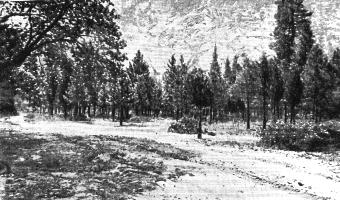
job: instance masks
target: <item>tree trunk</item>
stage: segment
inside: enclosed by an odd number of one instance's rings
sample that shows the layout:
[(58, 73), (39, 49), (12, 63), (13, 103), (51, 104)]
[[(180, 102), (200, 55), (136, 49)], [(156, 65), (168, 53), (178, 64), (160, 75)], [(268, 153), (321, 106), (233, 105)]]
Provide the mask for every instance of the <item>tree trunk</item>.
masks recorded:
[(31, 53), (31, 49), (27, 49), (24, 51), (22, 51), (14, 56), (13, 58), (14, 59), (9, 61), (5, 59), (1, 60), (0, 67), (1, 74), (0, 75), (0, 115), (18, 115), (17, 111), (15, 107), (14, 99), (15, 93), (15, 89), (13, 83), (12, 83), (10, 78), (12, 74), (12, 70), (16, 67), (21, 65), (29, 55)]
[(53, 116), (54, 110), (53, 101), (49, 101), (48, 104), (49, 104), (48, 107), (48, 112), (50, 116)]
[[(0, 81), (0, 114), (7, 115), (17, 115), (17, 111), (14, 104), (14, 86), (13, 86), (8, 79), (7, 81), (5, 77), (1, 80)], [(8, 77), (10, 76), (9, 74)]]
[(280, 104), (278, 101), (276, 104), (276, 109), (277, 119), (281, 119), (280, 112)]
[(202, 109), (200, 109), (199, 113), (199, 117), (198, 132), (198, 139), (202, 139)]
[(125, 108), (125, 118), (127, 119), (131, 118), (129, 116), (129, 108), (127, 105)]
[(91, 106), (88, 106), (87, 109), (87, 114), (90, 119), (91, 116)]
[(263, 95), (263, 129), (266, 129), (267, 115), (267, 108), (266, 101), (266, 97), (267, 96)]
[(78, 103), (74, 103), (73, 117), (76, 117), (78, 113)]
[(211, 124), (213, 120), (213, 105), (211, 105), (209, 110), (209, 114), (210, 118), (209, 123)]
[(247, 101), (246, 99), (247, 103), (247, 129), (250, 129), (250, 98), (248, 94), (247, 95)]
[(123, 106), (124, 105), (120, 105), (120, 121), (119, 119), (120, 123), (120, 126), (123, 126), (124, 117)]
[(68, 115), (68, 112), (66, 103), (64, 104), (63, 105), (63, 109), (64, 119), (67, 119)]
[(115, 119), (115, 106), (113, 102), (112, 104), (111, 117), (111, 118), (114, 123)]
[(284, 106), (284, 122), (287, 123), (288, 119), (288, 112), (287, 114), (288, 111), (287, 104), (285, 101)]
[(93, 105), (93, 116), (96, 117), (96, 111), (97, 107), (96, 109), (97, 106), (95, 102)]
[(293, 105), (291, 105), (290, 112), (291, 112), (290, 115), (290, 123), (296, 124), (295, 123), (295, 106)]

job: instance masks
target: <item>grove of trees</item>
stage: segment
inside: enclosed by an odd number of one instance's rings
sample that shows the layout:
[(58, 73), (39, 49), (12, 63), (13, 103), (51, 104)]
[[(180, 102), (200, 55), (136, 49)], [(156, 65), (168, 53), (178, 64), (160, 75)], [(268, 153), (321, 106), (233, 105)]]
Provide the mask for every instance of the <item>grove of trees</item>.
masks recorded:
[(84, 119), (90, 117), (101, 117), (119, 121), (121, 125), (133, 115), (173, 117), (177, 120), (184, 116), (193, 116), (199, 119), (199, 133), (202, 132), (201, 122), (206, 119), (210, 122), (230, 120), (244, 120), (249, 130), (252, 121), (261, 119), (263, 130), (269, 120), (275, 121), (281, 119), (294, 124), (297, 119), (305, 119), (317, 122), (327, 119), (339, 117), (340, 111), (340, 97), (335, 91), (340, 88), (340, 49), (336, 49), (331, 55), (327, 55), (319, 44), (315, 44), (311, 21), (312, 13), (306, 8), (301, 0), (282, 0), (277, 2), (276, 25), (274, 32), (274, 41), (271, 45), (277, 56), (269, 56), (264, 52), (262, 56), (256, 60), (251, 60), (246, 54), (236, 55), (231, 59), (227, 58), (221, 64), (218, 53), (218, 46), (214, 46), (211, 62), (208, 72), (186, 63), (184, 56), (171, 55), (165, 69), (162, 79), (154, 75), (149, 64), (145, 60), (141, 51), (137, 50), (134, 58), (127, 63), (127, 57), (122, 51), (127, 45), (122, 38), (122, 33), (117, 23), (119, 19), (112, 1), (102, 0), (87, 2), (77, 0), (36, 2), (0, 2), (3, 12), (0, 22), (1, 45), (0, 60), (0, 114), (16, 114), (14, 95), (25, 101), (31, 111), (45, 113), (52, 115), (59, 114), (68, 119)]

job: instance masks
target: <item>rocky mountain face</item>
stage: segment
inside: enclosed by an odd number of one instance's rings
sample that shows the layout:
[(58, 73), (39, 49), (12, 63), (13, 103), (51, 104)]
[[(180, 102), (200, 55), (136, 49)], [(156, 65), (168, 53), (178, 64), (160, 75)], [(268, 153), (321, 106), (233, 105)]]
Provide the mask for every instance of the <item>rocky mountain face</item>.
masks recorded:
[[(274, 16), (276, 12), (277, 8), (273, 0), (195, 0), (191, 1), (187, 0), (116, 0), (116, 7), (121, 16), (120, 22), (123, 34), (128, 44), (126, 51), (131, 60), (139, 48), (142, 51), (148, 63), (159, 72), (163, 72), (168, 61), (171, 55), (175, 53), (178, 58), (181, 53), (189, 64), (201, 67), (205, 70), (209, 68), (212, 57), (213, 46), (217, 44), (219, 57), (222, 64), (227, 57), (231, 58), (236, 54), (246, 53), (250, 58), (257, 59), (264, 52), (270, 55), (275, 54), (270, 50), (269, 45), (273, 40), (272, 34), (275, 27), (275, 21)], [(314, 12), (312, 20), (315, 38), (318, 43), (322, 44), (327, 52), (332, 52), (333, 48), (340, 47), (340, 0), (305, 0), (305, 4), (307, 8)]]

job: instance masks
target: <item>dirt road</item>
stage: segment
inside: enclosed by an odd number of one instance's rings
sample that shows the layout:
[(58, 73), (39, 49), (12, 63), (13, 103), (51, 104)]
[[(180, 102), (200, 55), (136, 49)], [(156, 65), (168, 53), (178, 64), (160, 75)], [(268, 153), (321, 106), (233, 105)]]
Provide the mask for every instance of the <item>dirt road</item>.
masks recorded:
[(259, 138), (249, 135), (237, 135), (223, 134), (223, 130), (218, 130), (219, 134), (215, 137), (204, 135), (204, 140), (197, 140), (196, 136), (167, 133), (167, 128), (170, 122), (169, 120), (159, 120), (138, 124), (131, 124), (121, 127), (108, 121), (97, 120), (91, 124), (76, 122), (55, 121), (25, 122), (21, 116), (12, 118), (1, 124), (2, 128), (10, 128), (26, 132), (51, 133), (59, 133), (67, 135), (114, 135), (152, 139), (158, 142), (168, 143), (180, 148), (197, 152), (201, 155), (193, 160), (188, 161), (168, 160), (164, 161), (168, 166), (191, 172), (175, 181), (158, 182), (159, 187), (155, 190), (136, 197), (136, 199), (249, 199), (340, 199), (340, 163), (335, 159), (331, 160), (331, 155), (326, 155), (319, 153), (294, 152), (262, 149), (253, 145)]

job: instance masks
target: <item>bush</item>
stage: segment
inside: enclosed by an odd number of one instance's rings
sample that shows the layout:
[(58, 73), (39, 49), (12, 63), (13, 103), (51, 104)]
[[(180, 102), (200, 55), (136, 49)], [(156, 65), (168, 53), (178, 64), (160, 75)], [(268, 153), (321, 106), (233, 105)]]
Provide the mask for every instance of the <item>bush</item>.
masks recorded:
[(197, 134), (198, 122), (197, 120), (193, 118), (183, 117), (177, 122), (171, 123), (170, 127), (168, 128), (168, 132), (171, 132), (183, 134)]
[(71, 117), (71, 120), (74, 121), (90, 121), (92, 120), (85, 115), (81, 114), (82, 115), (76, 115)]
[(128, 121), (128, 122), (135, 123), (139, 123), (148, 122), (152, 121), (152, 117), (142, 116), (132, 116)]
[(334, 130), (330, 128), (327, 124), (316, 124), (308, 122), (299, 122), (296, 124), (286, 124), (281, 121), (268, 126), (267, 130), (261, 130), (260, 133), (261, 139), (259, 143), (267, 147), (275, 147), (281, 149), (291, 150), (298, 151), (319, 151), (327, 148), (327, 146), (336, 144), (338, 141), (340, 135), (336, 135), (329, 133)]

